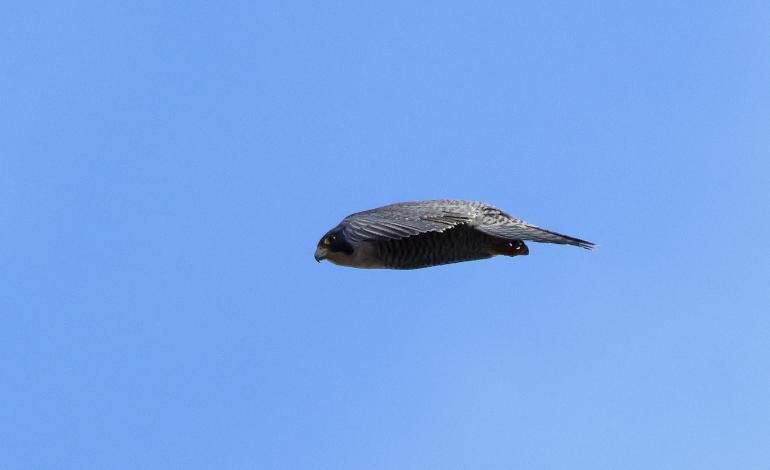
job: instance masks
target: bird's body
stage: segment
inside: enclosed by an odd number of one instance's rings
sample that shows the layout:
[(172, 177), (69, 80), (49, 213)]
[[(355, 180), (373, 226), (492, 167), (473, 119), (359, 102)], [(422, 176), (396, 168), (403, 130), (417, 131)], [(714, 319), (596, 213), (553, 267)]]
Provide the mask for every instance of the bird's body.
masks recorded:
[(592, 243), (546, 230), (517, 219), (494, 207), (483, 203), (457, 200), (435, 200), (399, 203), (349, 215), (325, 235), (319, 243), (316, 252), (316, 260), (326, 259), (338, 265), (367, 268), (412, 269), (487, 258), (497, 255), (515, 256), (528, 254), (528, 249), (523, 240), (573, 245), (591, 249)]

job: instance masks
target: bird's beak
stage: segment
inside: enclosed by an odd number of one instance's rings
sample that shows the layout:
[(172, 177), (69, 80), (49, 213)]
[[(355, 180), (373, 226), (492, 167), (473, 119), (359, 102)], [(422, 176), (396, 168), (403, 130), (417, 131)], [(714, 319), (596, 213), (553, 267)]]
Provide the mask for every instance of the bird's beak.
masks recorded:
[(328, 253), (328, 249), (321, 247), (317, 247), (316, 251), (315, 252), (314, 257), (317, 262), (319, 262), (327, 257)]

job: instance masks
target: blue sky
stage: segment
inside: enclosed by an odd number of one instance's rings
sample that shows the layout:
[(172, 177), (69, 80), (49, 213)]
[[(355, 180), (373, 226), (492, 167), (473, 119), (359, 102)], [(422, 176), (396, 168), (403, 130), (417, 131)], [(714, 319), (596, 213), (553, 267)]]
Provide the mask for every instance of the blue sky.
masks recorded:
[[(770, 81), (770, 10), (766, 2), (464, 2), (273, 2), (84, 2), (6, 2), (1, 6), (0, 225), (0, 466), (4, 469), (267, 468), (284, 469), (674, 469), (761, 468), (770, 461)], [(533, 223), (599, 243), (596, 251), (530, 243), (530, 257), (492, 260), (406, 272), (353, 270), (313, 261), (313, 249), (322, 234), (349, 213), (400, 200), (459, 198), (485, 200)]]

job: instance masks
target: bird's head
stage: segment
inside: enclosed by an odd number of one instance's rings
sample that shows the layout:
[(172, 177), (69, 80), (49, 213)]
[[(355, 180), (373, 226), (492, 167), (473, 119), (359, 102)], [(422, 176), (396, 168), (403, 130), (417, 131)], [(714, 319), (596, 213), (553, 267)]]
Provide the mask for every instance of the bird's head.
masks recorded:
[(336, 264), (345, 264), (345, 260), (351, 257), (354, 252), (354, 247), (346, 238), (343, 230), (339, 227), (335, 227), (324, 235), (318, 243), (314, 256), (317, 262), (326, 259)]

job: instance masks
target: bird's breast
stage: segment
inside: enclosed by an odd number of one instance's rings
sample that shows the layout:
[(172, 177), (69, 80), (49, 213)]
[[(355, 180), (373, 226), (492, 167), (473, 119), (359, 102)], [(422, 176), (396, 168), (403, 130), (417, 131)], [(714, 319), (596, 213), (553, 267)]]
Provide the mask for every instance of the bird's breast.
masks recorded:
[(352, 254), (348, 254), (341, 252), (332, 253), (326, 258), (335, 264), (344, 266), (360, 268), (383, 268), (387, 267), (383, 263), (377, 253), (377, 248), (373, 242), (366, 241), (357, 244)]
[(460, 226), (440, 232), (429, 232), (414, 236), (401, 239), (391, 239), (373, 242), (371, 246), (373, 250), (369, 255), (378, 266), (396, 269), (413, 269), (458, 262), (489, 258), (494, 254), (490, 246), (490, 237), (467, 226)]

